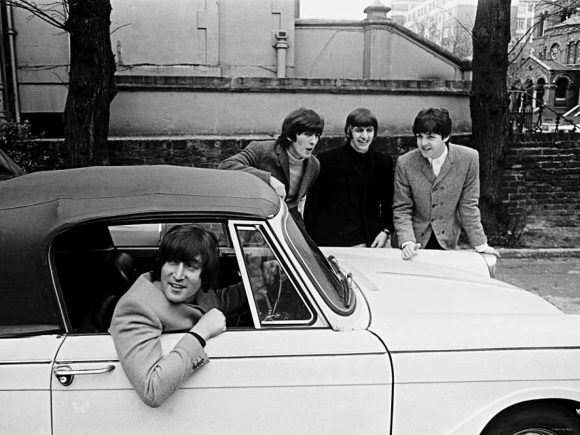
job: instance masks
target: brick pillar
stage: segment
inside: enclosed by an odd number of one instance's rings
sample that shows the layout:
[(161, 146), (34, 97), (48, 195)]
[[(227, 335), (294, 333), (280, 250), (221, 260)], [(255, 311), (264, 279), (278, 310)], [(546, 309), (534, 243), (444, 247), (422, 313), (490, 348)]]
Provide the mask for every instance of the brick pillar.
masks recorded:
[(391, 19), (387, 17), (387, 13), (392, 9), (380, 3), (380, 0), (376, 0), (373, 4), (365, 8), (364, 11), (368, 16), (363, 20), (364, 36), (364, 49), (363, 72), (363, 78), (368, 79), (388, 79), (389, 74), (390, 56), (390, 47), (391, 33), (389, 30)]

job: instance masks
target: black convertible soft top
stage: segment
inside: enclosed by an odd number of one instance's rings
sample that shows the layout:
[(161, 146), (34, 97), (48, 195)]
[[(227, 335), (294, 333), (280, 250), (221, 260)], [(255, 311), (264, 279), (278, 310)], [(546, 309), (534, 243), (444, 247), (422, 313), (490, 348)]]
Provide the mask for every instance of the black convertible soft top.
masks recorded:
[[(258, 178), (245, 172), (160, 165), (155, 166), (95, 167), (33, 173), (0, 182), (0, 305), (9, 299), (24, 299), (17, 306), (26, 309), (37, 304), (54, 304), (48, 250), (51, 242), (58, 233), (78, 224), (104, 218), (154, 214), (159, 213), (191, 213), (208, 216), (234, 216), (264, 219), (277, 213), (281, 207), (279, 198), (269, 186)], [(0, 325), (5, 324), (6, 318), (0, 315)], [(35, 318), (30, 321), (38, 324), (39, 319)], [(6, 314), (0, 307), (0, 314)], [(53, 319), (46, 319), (51, 324)]]

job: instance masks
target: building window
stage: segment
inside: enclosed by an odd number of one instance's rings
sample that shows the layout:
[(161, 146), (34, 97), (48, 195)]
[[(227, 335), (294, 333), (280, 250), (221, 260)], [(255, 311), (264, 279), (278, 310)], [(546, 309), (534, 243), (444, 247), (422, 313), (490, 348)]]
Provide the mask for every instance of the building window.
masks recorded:
[(550, 48), (550, 58), (555, 61), (559, 61), (560, 60), (560, 56), (561, 48), (559, 44), (558, 43), (554, 43)]
[(556, 81), (555, 100), (555, 106), (566, 106), (566, 96), (568, 85), (568, 81), (565, 77), (561, 77)]
[(537, 27), (537, 36), (540, 37), (544, 35), (544, 26), (545, 18), (547, 13), (546, 12), (542, 12), (544, 13), (540, 14)]
[(537, 104), (538, 106), (543, 104), (544, 103), (545, 85), (545, 81), (542, 77), (537, 80), (536, 93), (536, 98)]
[(575, 45), (574, 41), (570, 41), (567, 46), (567, 54), (566, 59), (567, 59), (566, 63), (569, 64), (575, 63), (574, 62), (574, 55), (576, 43)]

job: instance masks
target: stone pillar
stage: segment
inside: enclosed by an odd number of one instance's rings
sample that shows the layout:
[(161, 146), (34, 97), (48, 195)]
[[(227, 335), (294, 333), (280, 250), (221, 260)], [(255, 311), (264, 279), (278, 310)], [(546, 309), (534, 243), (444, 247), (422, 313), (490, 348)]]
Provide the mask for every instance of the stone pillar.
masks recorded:
[(389, 26), (392, 20), (386, 16), (391, 8), (381, 3), (380, 0), (376, 0), (373, 4), (365, 8), (364, 11), (368, 16), (363, 20), (364, 38), (363, 79), (389, 79), (389, 68), (391, 60), (390, 53), (391, 32), (389, 30)]
[(549, 106), (550, 108), (554, 108), (555, 104), (555, 85), (547, 83), (546, 83), (544, 87), (544, 104)]
[(578, 98), (578, 88), (576, 84), (575, 84), (570, 80), (568, 83), (567, 91), (566, 92), (566, 96), (567, 110), (572, 108), (576, 106), (578, 103), (577, 104)]

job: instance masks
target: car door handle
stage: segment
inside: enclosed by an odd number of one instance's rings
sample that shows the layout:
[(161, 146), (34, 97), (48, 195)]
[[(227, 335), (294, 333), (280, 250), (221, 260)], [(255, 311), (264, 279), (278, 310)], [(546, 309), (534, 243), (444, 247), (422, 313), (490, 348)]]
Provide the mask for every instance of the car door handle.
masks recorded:
[(74, 370), (69, 367), (65, 365), (61, 366), (57, 366), (54, 370), (55, 375), (59, 381), (63, 386), (67, 386), (71, 384), (74, 379), (74, 375), (85, 375), (104, 374), (113, 371), (115, 368), (115, 366), (111, 364), (105, 367), (101, 368), (91, 369), (80, 369)]
[(58, 376), (81, 375), (103, 374), (114, 370), (116, 366), (112, 365), (107, 366), (102, 368), (94, 369), (89, 369), (73, 370), (68, 366), (60, 366), (56, 367), (55, 371), (55, 375)]

